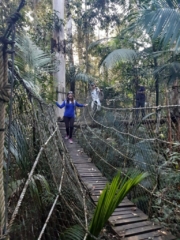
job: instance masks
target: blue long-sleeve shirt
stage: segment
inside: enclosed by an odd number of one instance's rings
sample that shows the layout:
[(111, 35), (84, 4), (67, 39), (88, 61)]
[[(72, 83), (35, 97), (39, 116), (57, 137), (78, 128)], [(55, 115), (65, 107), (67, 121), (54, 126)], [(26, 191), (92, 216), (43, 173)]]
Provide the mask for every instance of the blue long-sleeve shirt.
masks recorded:
[(69, 103), (67, 101), (63, 101), (62, 105), (61, 103), (60, 105), (57, 101), (56, 104), (59, 108), (61, 108), (65, 107), (65, 109), (64, 116), (67, 117), (75, 117), (75, 109), (76, 105), (78, 107), (84, 107), (84, 105), (82, 104), (80, 104), (76, 101)]

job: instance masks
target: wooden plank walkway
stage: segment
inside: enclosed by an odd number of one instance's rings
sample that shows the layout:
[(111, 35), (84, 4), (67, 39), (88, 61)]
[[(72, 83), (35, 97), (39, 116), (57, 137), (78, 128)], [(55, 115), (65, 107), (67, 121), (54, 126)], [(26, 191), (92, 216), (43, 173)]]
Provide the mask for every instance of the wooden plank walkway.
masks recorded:
[[(158, 240), (172, 240), (177, 238), (169, 233), (160, 226), (155, 224), (148, 220), (148, 216), (146, 215), (140, 210), (130, 201), (126, 197), (121, 203), (115, 210), (111, 217), (109, 218), (109, 222), (113, 229), (115, 233), (123, 239), (128, 240), (147, 240), (151, 239)], [(101, 193), (107, 182), (107, 180), (93, 163), (91, 163), (87, 155), (83, 151), (79, 144), (77, 142), (75, 138), (73, 138), (75, 143), (71, 144), (67, 141), (69, 140), (64, 140), (64, 142), (72, 160), (77, 170), (82, 182), (86, 185), (88, 189), (91, 189), (91, 196), (92, 200), (96, 203)], [(64, 123), (60, 123), (60, 130), (63, 136), (65, 136), (65, 132)]]

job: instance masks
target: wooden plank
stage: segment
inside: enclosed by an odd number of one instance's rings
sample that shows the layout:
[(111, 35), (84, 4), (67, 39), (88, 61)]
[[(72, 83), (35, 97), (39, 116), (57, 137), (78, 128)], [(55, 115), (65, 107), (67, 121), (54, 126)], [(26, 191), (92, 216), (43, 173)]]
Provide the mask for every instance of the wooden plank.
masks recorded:
[(82, 177), (87, 177), (85, 178), (89, 177), (92, 177), (97, 178), (95, 177), (100, 177), (103, 175), (101, 173), (95, 172), (91, 172), (87, 173), (80, 173), (78, 174)]
[(99, 176), (93, 178), (89, 176), (82, 176), (81, 179), (84, 180), (90, 180), (94, 182), (102, 181), (101, 182), (103, 181), (106, 182), (108, 181), (103, 177)]
[(101, 174), (102, 177), (102, 174), (97, 171), (89, 170), (85, 170), (83, 171), (76, 168), (79, 174), (91, 174), (89, 173), (96, 174)]
[(77, 168), (78, 173), (81, 174), (98, 174), (100, 176), (99, 174), (101, 174), (102, 177), (102, 174), (97, 171), (93, 171), (87, 170), (81, 171), (80, 169), (80, 172)]
[(117, 215), (122, 213), (120, 212), (128, 211), (132, 211), (133, 213), (134, 209), (133, 211), (134, 207), (130, 206), (127, 206), (127, 207), (116, 208), (112, 215), (113, 216), (117, 216)]
[(85, 178), (80, 180), (84, 181), (82, 182), (87, 182), (93, 184), (97, 184), (95, 183), (99, 184), (103, 184), (101, 185), (108, 183), (104, 180), (94, 180), (92, 179), (91, 181), (91, 178)]
[[(80, 169), (80, 173), (82, 168), (81, 166), (80, 168), (78, 164), (74, 164), (78, 172), (79, 172)], [(91, 168), (88, 166), (87, 167), (83, 166), (84, 172), (91, 172), (91, 171), (87, 170)], [(92, 170), (92, 172), (93, 172), (93, 171)]]
[(79, 173), (99, 173), (99, 171), (90, 170), (88, 170), (92, 168), (86, 167), (88, 168), (84, 167), (83, 166), (84, 170), (83, 172), (82, 168), (79, 168), (77, 164), (74, 164), (76, 168)]
[(139, 234), (134, 236), (123, 238), (125, 240), (139, 240), (152, 239), (154, 240), (155, 238), (159, 240), (159, 239), (162, 240), (172, 240), (176, 239), (175, 237), (170, 234), (166, 235), (165, 235), (160, 231), (162, 230), (159, 230), (155, 231), (143, 234)]
[[(145, 217), (147, 220), (148, 218), (145, 214), (138, 212), (140, 213), (135, 214), (133, 213), (129, 213), (122, 215), (117, 216), (119, 217), (113, 217), (109, 219), (112, 224), (115, 225), (120, 225), (122, 223), (123, 219), (134, 218), (138, 218)], [(111, 220), (112, 219), (114, 220)]]
[(135, 212), (129, 209), (128, 211), (128, 209), (123, 211), (118, 212), (118, 214), (113, 216), (113, 214), (109, 219), (109, 221), (115, 221), (119, 219), (119, 217), (120, 217), (127, 214), (132, 214), (133, 216), (137, 216), (137, 214), (141, 214), (143, 212), (140, 210), (138, 208), (136, 212)]
[(97, 184), (93, 184), (94, 190), (92, 191), (96, 190), (94, 191), (103, 190), (104, 189), (106, 185), (104, 183), (103, 185)]
[(117, 208), (126, 207), (124, 206), (129, 206), (136, 207), (135, 204), (128, 200), (127, 199), (125, 203), (123, 202), (120, 203)]
[[(94, 196), (100, 196), (103, 190), (103, 188), (99, 189), (94, 188), (91, 192), (91, 195)], [(123, 200), (122, 203), (127, 203), (127, 201), (125, 200)], [(129, 203), (129, 202), (128, 201), (128, 203)], [(133, 204), (133, 206), (134, 206), (134, 205)]]
[[(142, 234), (146, 233), (148, 235), (149, 232), (151, 232), (161, 229), (161, 226), (158, 226), (154, 225), (154, 226), (151, 224), (147, 225), (142, 226), (131, 229), (127, 229), (124, 231), (119, 232), (121, 231), (119, 231), (117, 232), (119, 236), (133, 236), (138, 234)], [(143, 222), (141, 222), (142, 224), (143, 225)], [(116, 229), (115, 226), (114, 229)]]
[(105, 182), (103, 181), (99, 181), (95, 182), (88, 180), (81, 180), (86, 184), (87, 183), (92, 185), (92, 190), (93, 188), (97, 182), (98, 185), (102, 185), (104, 188)]
[[(83, 180), (84, 184), (87, 184), (85, 183), (90, 184), (92, 185), (94, 182), (93, 182), (89, 180)], [(104, 183), (104, 181), (100, 182), (102, 181), (98, 181), (98, 183), (103, 185)]]
[(144, 226), (132, 229), (127, 230), (126, 232), (126, 236), (131, 236), (136, 234), (147, 233), (157, 230), (161, 229), (161, 226), (156, 225), (152, 226), (154, 225), (150, 225), (148, 226)]
[(71, 157), (73, 161), (74, 162), (75, 162), (80, 160), (86, 162), (90, 162), (89, 159), (90, 158), (84, 158), (86, 157), (82, 158), (84, 157), (75, 156), (71, 156)]
[[(131, 203), (126, 202), (122, 202), (121, 205), (121, 207), (123, 207), (136, 206)], [(95, 196), (97, 195), (93, 196), (92, 194), (91, 198), (92, 198), (94, 202), (97, 202), (99, 197), (100, 196)]]
[(90, 162), (80, 159), (77, 160), (76, 161), (72, 160), (72, 162), (75, 164), (85, 164)]
[(79, 167), (89, 168), (95, 166), (91, 163), (87, 163), (89, 162), (85, 163), (74, 163), (75, 167), (77, 165)]
[(138, 222), (131, 224), (129, 224), (118, 226), (113, 227), (113, 228), (115, 231), (115, 232), (119, 234), (119, 232), (125, 231), (131, 229), (132, 229), (143, 226), (152, 225), (153, 225), (153, 223), (149, 221), (141, 221), (143, 222)]
[(124, 218), (115, 222), (111, 223), (111, 225), (115, 226), (120, 225), (130, 224), (131, 223), (142, 222), (148, 219), (148, 217), (146, 216), (138, 216), (134, 217), (130, 217)]
[(126, 203), (122, 202), (118, 207), (120, 208), (123, 207), (127, 207), (132, 206), (130, 207), (135, 207), (135, 205), (131, 202), (124, 202)]
[(84, 173), (93, 172), (96, 173), (94, 172), (101, 173), (98, 169), (88, 168), (81, 168), (77, 167), (75, 168), (79, 171), (77, 172)]
[(76, 154), (72, 154), (71, 156), (73, 159), (74, 160), (80, 159), (84, 160), (88, 160), (91, 161), (88, 159), (90, 158), (84, 155), (79, 155), (75, 153)]
[[(130, 202), (126, 201), (122, 201), (120, 205), (121, 207), (130, 206), (134, 206), (136, 205), (132, 205), (134, 204), (132, 203), (129, 201)], [(100, 195), (91, 195), (91, 199), (92, 198), (94, 202), (97, 202), (99, 198)]]

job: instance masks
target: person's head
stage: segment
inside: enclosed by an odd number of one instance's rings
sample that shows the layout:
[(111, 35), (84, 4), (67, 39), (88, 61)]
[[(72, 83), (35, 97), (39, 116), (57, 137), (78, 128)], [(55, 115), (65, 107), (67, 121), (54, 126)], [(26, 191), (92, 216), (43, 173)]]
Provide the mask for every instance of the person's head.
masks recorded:
[(72, 91), (69, 91), (67, 95), (67, 101), (73, 101), (74, 99), (74, 95)]
[(91, 83), (91, 87), (93, 90), (96, 86), (94, 83)]
[(139, 87), (139, 91), (144, 91), (145, 90), (144, 86), (140, 85), (139, 85), (138, 89)]

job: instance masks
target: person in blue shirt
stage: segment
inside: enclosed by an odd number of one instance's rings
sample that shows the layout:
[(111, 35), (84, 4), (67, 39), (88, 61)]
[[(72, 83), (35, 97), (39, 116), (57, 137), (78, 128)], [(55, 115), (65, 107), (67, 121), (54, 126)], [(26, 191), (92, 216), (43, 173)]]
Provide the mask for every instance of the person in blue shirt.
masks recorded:
[[(136, 93), (136, 108), (139, 108), (142, 107), (142, 119), (145, 115), (145, 109), (144, 111), (145, 103), (145, 87), (143, 86), (138, 86), (138, 89)], [(136, 109), (136, 118), (138, 119), (139, 112), (138, 109)]]
[(75, 115), (75, 110), (76, 106), (79, 107), (85, 107), (89, 104), (81, 104), (77, 102), (74, 98), (73, 92), (71, 90), (67, 95), (67, 99), (61, 104), (60, 105), (57, 101), (56, 104), (59, 108), (64, 108), (65, 106), (64, 119), (66, 130), (66, 135), (65, 139), (69, 139), (69, 143), (73, 143), (72, 137), (74, 125)]

